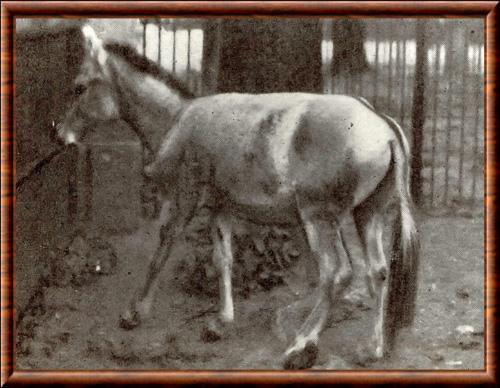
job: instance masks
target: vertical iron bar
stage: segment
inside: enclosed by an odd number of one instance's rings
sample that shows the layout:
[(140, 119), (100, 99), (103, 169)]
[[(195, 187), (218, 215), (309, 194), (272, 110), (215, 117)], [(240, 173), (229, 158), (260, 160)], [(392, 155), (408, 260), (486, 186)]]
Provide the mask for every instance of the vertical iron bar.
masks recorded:
[(477, 66), (476, 71), (476, 75), (480, 82), (476, 86), (475, 91), (476, 89), (475, 103), (476, 103), (474, 127), (474, 136), (473, 159), (473, 163), (472, 170), (473, 176), (471, 192), (471, 205), (474, 206), (476, 199), (477, 175), (477, 165), (479, 142), (479, 127), (478, 129), (479, 121), (479, 111), (481, 100), (480, 90), (483, 88), (483, 79), (481, 65), (481, 46), (479, 43), (478, 45)]
[(161, 66), (161, 34), (162, 28), (161, 21), (158, 21), (158, 50), (157, 57), (158, 57), (157, 61)]
[[(395, 41), (396, 45), (396, 57), (395, 84), (395, 90), (401, 83), (401, 71), (400, 44), (400, 40), (399, 38)], [(395, 117), (396, 108), (394, 111), (394, 115)]]
[(147, 20), (145, 20), (143, 21), (143, 25), (142, 40), (143, 40), (142, 44), (143, 56), (146, 56), (146, 34)]
[(438, 118), (437, 115), (437, 111), (439, 103), (439, 97), (438, 99), (440, 82), (439, 81), (440, 58), (441, 52), (441, 44), (437, 42), (436, 47), (436, 56), (434, 64), (433, 106), (433, 113), (432, 120), (433, 120), (431, 136), (431, 158), (430, 191), (431, 189), (430, 198), (430, 206), (432, 209), (433, 205), (435, 187), (435, 167), (437, 139), (436, 140), (437, 122)]
[[(144, 21), (143, 19), (143, 28), (142, 35), (143, 43), (142, 41), (143, 56), (146, 57), (147, 42), (146, 37), (146, 33), (148, 21), (146, 18)], [(143, 170), (146, 165), (147, 165), (147, 150), (143, 142), (141, 142), (142, 167)], [(147, 179), (144, 174), (141, 174), (142, 180), (141, 194), (142, 193), (144, 193), (147, 189), (148, 185), (147, 184)], [(141, 195), (141, 207), (144, 209), (145, 200), (143, 195)]]
[[(329, 72), (330, 85), (330, 89), (332, 94), (335, 94), (335, 87), (336, 83), (334, 82), (333, 69), (333, 63), (334, 47), (333, 42), (332, 35), (330, 32), (328, 35), (329, 43), (330, 41), (332, 45), (328, 44), (329, 54), (329, 66), (327, 71)], [(330, 25), (330, 31), (331, 29), (331, 23)]]
[(387, 108), (389, 112), (390, 112), (392, 104), (391, 105), (392, 93), (392, 51), (393, 41), (389, 40), (389, 52), (388, 73), (388, 83), (387, 88), (388, 86), (387, 97)]
[(324, 62), (322, 65), (323, 87), (324, 93), (329, 94), (333, 94), (332, 85), (331, 59), (330, 56), (330, 44), (332, 33), (332, 23), (331, 19), (324, 19), (322, 22), (322, 54), (324, 51)]
[(363, 73), (358, 73), (356, 76), (356, 94), (359, 96), (363, 96), (361, 88), (362, 82)]
[(322, 36), (325, 43), (325, 79), (326, 89), (329, 94), (335, 94), (334, 86), (335, 88), (334, 79), (333, 70), (333, 51), (334, 51), (332, 35), (333, 23), (333, 19), (325, 19), (323, 23), (323, 34)]
[(172, 25), (173, 41), (172, 60), (172, 71), (175, 76), (176, 72), (176, 29), (175, 20), (174, 23)]
[(417, 19), (416, 28), (416, 59), (413, 100), (412, 117), (412, 145), (413, 157), (411, 161), (411, 191), (415, 202), (418, 206), (422, 205), (423, 196), (421, 170), (422, 172), (422, 153), (423, 133), (425, 121), (425, 81), (427, 73), (426, 26), (426, 21), (423, 19)]
[(449, 167), (450, 153), (452, 122), (452, 113), (453, 77), (453, 73), (448, 70), (452, 69), (453, 53), (453, 41), (451, 31), (448, 30), (447, 44), (446, 67), (448, 75), (447, 100), (447, 126), (445, 158), (445, 172), (444, 193), (444, 197), (443, 201), (445, 206), (448, 204), (449, 184)]
[(378, 91), (378, 69), (379, 49), (379, 44), (378, 35), (376, 32), (375, 37), (375, 64), (374, 62), (375, 67), (374, 71), (373, 90), (373, 103), (376, 107), (376, 103)]
[(405, 107), (406, 95), (405, 91), (406, 83), (406, 37), (405, 37), (403, 42), (402, 65), (402, 80), (401, 95), (400, 116), (400, 121), (401, 125), (404, 125), (405, 111)]
[(191, 55), (191, 28), (188, 28), (187, 31), (187, 73), (186, 80), (189, 87), (190, 87), (191, 75), (191, 65), (190, 61)]
[(463, 179), (464, 157), (465, 136), (466, 104), (467, 78), (468, 50), (469, 36), (468, 29), (464, 29), (464, 44), (465, 54), (463, 57), (462, 72), (463, 70), (462, 79), (462, 102), (461, 117), (460, 140), (459, 167), (459, 180), (458, 184), (459, 198), (462, 199), (463, 189)]

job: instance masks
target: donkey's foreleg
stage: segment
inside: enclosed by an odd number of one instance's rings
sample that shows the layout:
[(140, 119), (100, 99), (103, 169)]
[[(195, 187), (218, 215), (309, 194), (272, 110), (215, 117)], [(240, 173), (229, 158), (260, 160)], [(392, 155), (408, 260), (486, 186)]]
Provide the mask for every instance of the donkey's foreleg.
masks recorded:
[[(312, 212), (301, 209), (300, 212), (308, 243), (312, 253), (318, 262), (319, 274), (318, 299), (295, 339), (293, 345), (289, 347), (285, 353), (284, 368), (289, 369), (299, 369), (311, 367), (315, 362), (317, 357), (319, 336), (325, 325), (328, 317), (331, 303), (331, 296), (340, 293), (340, 288), (344, 288), (344, 278), (336, 278), (335, 274), (340, 270), (344, 270), (343, 266), (335, 256), (335, 251), (342, 248), (334, 246), (339, 242), (337, 233), (338, 225), (324, 219), (326, 215), (321, 212)], [(338, 284), (339, 290), (335, 290)]]
[[(132, 329), (139, 325), (150, 313), (155, 291), (161, 271), (168, 259), (173, 243), (180, 234), (182, 230), (177, 207), (170, 209), (165, 205), (161, 217), (162, 221), (162, 225), (160, 229), (160, 242), (149, 264), (144, 282), (137, 290), (129, 304), (129, 307), (121, 314), (119, 325), (125, 329)], [(165, 208), (170, 211), (168, 217), (165, 217)]]
[(175, 198), (172, 202), (168, 213), (162, 208), (162, 225), (160, 229), (160, 242), (155, 252), (149, 265), (144, 283), (141, 285), (131, 301), (129, 307), (120, 317), (120, 327), (127, 329), (132, 329), (140, 324), (142, 320), (148, 316), (150, 312), (159, 276), (169, 257), (173, 246), (183, 234), (185, 227), (192, 218), (196, 209), (198, 193), (195, 189), (187, 193), (179, 190)]
[(215, 221), (212, 229), (213, 251), (213, 262), (219, 276), (220, 310), (218, 318), (209, 322), (203, 333), (203, 339), (209, 342), (220, 339), (223, 335), (224, 329), (234, 321), (234, 311), (232, 291), (232, 267), (233, 263), (232, 244), (232, 227), (230, 217), (220, 214), (215, 217)]

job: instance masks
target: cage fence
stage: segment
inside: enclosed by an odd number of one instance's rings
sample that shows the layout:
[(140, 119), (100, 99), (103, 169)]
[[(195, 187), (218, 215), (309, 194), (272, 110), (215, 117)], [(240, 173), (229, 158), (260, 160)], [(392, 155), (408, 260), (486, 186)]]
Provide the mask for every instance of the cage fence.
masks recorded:
[[(484, 102), (483, 95), (484, 73), (484, 58), (483, 21), (478, 19), (458, 20), (433, 19), (426, 22), (425, 46), (424, 81), (424, 98), (421, 110), (424, 115), (421, 178), (422, 185), (423, 207), (430, 210), (453, 211), (457, 209), (474, 210), (481, 209), (484, 189)], [(374, 105), (376, 109), (397, 119), (411, 140), (413, 130), (412, 111), (415, 103), (420, 103), (414, 97), (415, 74), (419, 71), (417, 62), (416, 23), (414, 19), (367, 19), (363, 21), (363, 54), (368, 65), (364, 71), (333, 72), (336, 25), (334, 19), (322, 19), (322, 63), (323, 93), (362, 96)], [(203, 38), (204, 21), (199, 19), (142, 19), (142, 52), (181, 79), (198, 95), (210, 93), (203, 86), (202, 74)]]

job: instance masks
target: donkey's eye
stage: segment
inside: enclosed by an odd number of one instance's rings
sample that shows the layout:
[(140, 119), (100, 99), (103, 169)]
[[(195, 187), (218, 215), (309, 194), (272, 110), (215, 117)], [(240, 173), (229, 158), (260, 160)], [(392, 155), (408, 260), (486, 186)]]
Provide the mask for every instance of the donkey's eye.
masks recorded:
[(84, 93), (87, 87), (86, 86), (82, 84), (77, 84), (79, 85), (76, 85), (74, 90), (74, 94), (78, 96)]

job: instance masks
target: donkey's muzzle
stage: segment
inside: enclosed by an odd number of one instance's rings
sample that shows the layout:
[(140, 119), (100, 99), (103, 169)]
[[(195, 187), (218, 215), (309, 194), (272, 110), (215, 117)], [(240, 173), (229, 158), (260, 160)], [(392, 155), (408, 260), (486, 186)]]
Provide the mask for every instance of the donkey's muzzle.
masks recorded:
[(74, 132), (70, 130), (66, 129), (62, 123), (57, 123), (57, 124), (53, 122), (52, 129), (53, 135), (60, 144), (67, 145), (76, 144), (77, 142), (76, 136)]

